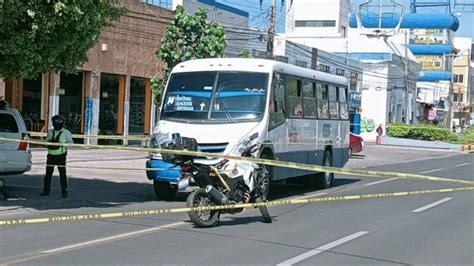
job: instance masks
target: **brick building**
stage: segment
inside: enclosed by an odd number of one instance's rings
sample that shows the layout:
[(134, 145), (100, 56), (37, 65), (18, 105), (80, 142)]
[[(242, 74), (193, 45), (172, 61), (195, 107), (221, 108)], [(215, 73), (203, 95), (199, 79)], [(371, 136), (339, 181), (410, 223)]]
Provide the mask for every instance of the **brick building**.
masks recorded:
[(22, 112), (30, 131), (39, 131), (48, 127), (48, 122), (54, 114), (61, 113), (67, 117), (66, 125), (73, 133), (94, 134), (117, 134), (121, 135), (136, 134), (148, 134), (153, 127), (154, 117), (154, 109), (150, 85), (150, 76), (158, 74), (162, 66), (155, 56), (155, 52), (160, 45), (160, 40), (166, 29), (167, 24), (171, 21), (173, 14), (171, 10), (147, 4), (137, 0), (122, 0), (121, 4), (128, 9), (127, 13), (117, 22), (113, 26), (102, 29), (96, 43), (88, 52), (88, 62), (78, 68), (77, 74), (52, 73), (45, 73), (34, 79), (16, 79), (0, 82), (0, 94), (10, 103), (11, 107), (18, 109)]

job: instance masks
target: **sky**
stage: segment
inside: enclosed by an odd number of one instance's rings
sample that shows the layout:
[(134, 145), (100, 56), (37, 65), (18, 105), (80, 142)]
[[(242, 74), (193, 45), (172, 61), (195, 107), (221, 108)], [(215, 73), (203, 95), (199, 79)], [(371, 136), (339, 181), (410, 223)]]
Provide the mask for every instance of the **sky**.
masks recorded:
[[(248, 0), (244, 1), (240, 0), (219, 0), (215, 1), (238, 8), (249, 13), (250, 26), (261, 28), (267, 28), (268, 22), (268, 11), (271, 5), (272, 0), (264, 0), (262, 6), (260, 7), (259, 0)], [(474, 39), (474, 13), (465, 12), (461, 12), (459, 18), (460, 22), (460, 26), (455, 35), (457, 37), (469, 37)], [(276, 0), (277, 6), (276, 11), (276, 20), (277, 24), (276, 29), (277, 32), (284, 32), (285, 28), (285, 19), (284, 12), (285, 8), (281, 6), (281, 1), (292, 1), (290, 0)], [(404, 4), (406, 7), (405, 11), (409, 11), (410, 0), (396, 0), (400, 3)], [(352, 4), (361, 4), (367, 0), (351, 0)], [(454, 1), (472, 2), (474, 6), (474, 0), (451, 0), (454, 4)], [(374, 3), (378, 3), (380, 0), (373, 0)], [(435, 11), (431, 9), (425, 11)], [(442, 1), (446, 2), (446, 0), (437, 0)], [(319, 0), (312, 0), (316, 2)], [(384, 2), (390, 2), (389, 0)], [(474, 7), (470, 9), (474, 10)]]

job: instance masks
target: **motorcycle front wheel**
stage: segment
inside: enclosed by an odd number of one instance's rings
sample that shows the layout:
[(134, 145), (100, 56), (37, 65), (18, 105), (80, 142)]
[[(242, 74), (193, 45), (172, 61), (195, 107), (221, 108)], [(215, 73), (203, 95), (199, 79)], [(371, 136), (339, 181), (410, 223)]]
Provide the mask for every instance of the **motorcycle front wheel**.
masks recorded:
[[(197, 225), (196, 226), (205, 228), (210, 227), (217, 225), (219, 218), (219, 211), (191, 211), (187, 213), (193, 223)], [(208, 193), (203, 189), (199, 189), (194, 191), (188, 196), (186, 206), (189, 207), (199, 207), (208, 206), (212, 205), (212, 201)]]
[[(265, 223), (272, 223), (273, 220), (272, 219), (271, 215), (270, 215), (268, 210), (266, 206), (260, 206), (258, 207), (260, 211)], [(257, 203), (261, 203), (262, 201), (262, 200), (258, 198), (254, 201)]]

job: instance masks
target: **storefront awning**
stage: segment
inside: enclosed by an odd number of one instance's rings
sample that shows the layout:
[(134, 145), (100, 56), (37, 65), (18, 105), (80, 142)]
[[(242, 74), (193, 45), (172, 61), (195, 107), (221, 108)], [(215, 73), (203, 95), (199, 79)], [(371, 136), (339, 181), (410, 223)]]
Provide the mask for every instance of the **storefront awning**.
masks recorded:
[(448, 71), (421, 71), (418, 77), (417, 76), (417, 81), (429, 82), (446, 81), (451, 81), (452, 77), (452, 72)]
[(411, 52), (415, 55), (438, 55), (451, 54), (453, 50), (453, 45), (449, 44), (409, 44), (408, 46)]
[[(404, 15), (399, 28), (414, 29), (449, 29), (456, 32), (459, 27), (459, 20), (455, 15), (448, 13), (409, 13)], [(361, 14), (361, 22), (363, 27), (368, 28), (379, 28), (379, 18), (381, 16), (377, 13), (368, 12)], [(393, 12), (382, 13), (381, 28), (395, 28), (400, 20), (400, 14)], [(351, 13), (350, 16), (349, 23), (351, 28), (358, 28), (356, 13)]]

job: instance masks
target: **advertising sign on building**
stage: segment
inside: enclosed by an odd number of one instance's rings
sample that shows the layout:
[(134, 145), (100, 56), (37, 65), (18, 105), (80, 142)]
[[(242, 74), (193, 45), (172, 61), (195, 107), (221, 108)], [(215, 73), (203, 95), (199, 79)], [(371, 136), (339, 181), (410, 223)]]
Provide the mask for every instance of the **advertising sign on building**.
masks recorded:
[(426, 55), (417, 55), (416, 57), (420, 64), (424, 70), (442, 70), (443, 68), (443, 60), (442, 56)]
[(361, 107), (361, 93), (359, 92), (354, 91), (350, 91), (349, 94), (349, 108), (353, 110), (358, 108)]

